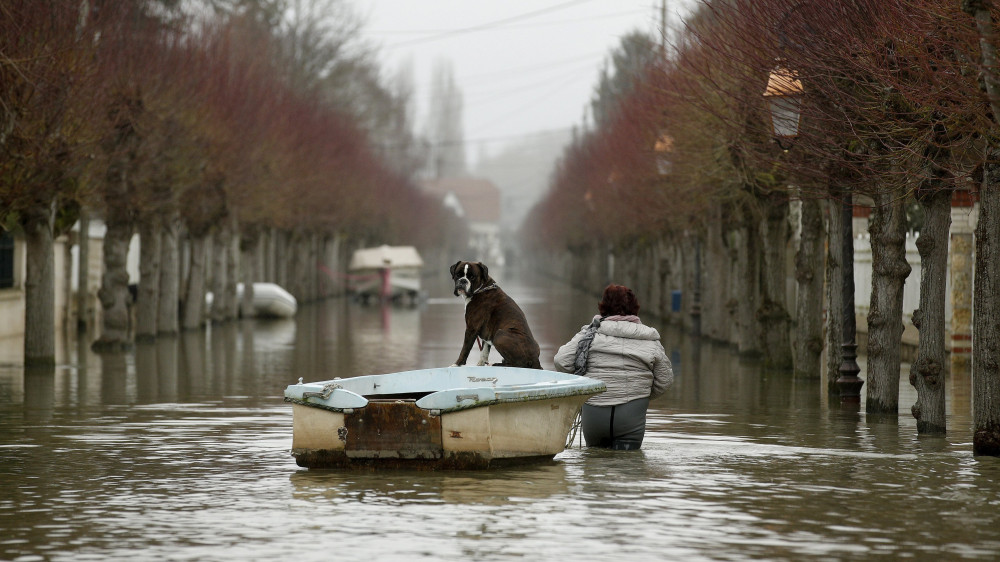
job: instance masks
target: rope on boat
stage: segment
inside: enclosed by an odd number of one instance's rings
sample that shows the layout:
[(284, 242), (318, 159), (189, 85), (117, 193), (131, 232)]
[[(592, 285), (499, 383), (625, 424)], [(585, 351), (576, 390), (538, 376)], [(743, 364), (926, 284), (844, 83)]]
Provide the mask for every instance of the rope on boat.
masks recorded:
[(310, 397), (317, 397), (326, 400), (330, 397), (334, 390), (343, 388), (339, 383), (329, 383), (323, 386), (322, 391), (318, 392), (302, 392), (302, 399), (304, 400)]
[[(582, 410), (577, 416), (572, 426), (571, 427), (567, 442), (565, 446), (567, 448), (572, 448), (574, 439), (575, 439), (582, 422)], [(580, 445), (582, 448), (582, 433), (580, 433)]]

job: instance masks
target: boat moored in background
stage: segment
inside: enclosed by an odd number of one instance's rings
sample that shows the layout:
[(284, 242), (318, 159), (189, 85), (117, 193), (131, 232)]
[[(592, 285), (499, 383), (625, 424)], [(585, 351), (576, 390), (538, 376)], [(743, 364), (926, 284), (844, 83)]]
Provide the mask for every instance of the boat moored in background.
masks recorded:
[(365, 301), (374, 299), (389, 300), (398, 300), (405, 298), (413, 302), (421, 295), (421, 274), (424, 264), (417, 250), (412, 246), (393, 246), (383, 245), (378, 247), (355, 250), (349, 265), (350, 279), (349, 290), (358, 298)]
[[(297, 311), (297, 299), (280, 285), (268, 282), (254, 282), (253, 287), (253, 295), (251, 303), (252, 309), (248, 311), (243, 309), (243, 297), (244, 287), (243, 283), (238, 283), (236, 287), (236, 300), (240, 307), (240, 315), (244, 317), (271, 318), (289, 318), (294, 317)], [(206, 311), (210, 311), (214, 301), (214, 296), (213, 292), (207, 292), (205, 297)]]

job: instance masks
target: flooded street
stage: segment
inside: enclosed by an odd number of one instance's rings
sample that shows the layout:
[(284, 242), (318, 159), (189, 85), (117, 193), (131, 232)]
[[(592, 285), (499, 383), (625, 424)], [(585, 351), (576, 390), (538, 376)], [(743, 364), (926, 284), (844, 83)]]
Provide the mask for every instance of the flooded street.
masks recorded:
[[(953, 375), (948, 382), (948, 437), (918, 438), (909, 409), (916, 396), (902, 372), (899, 424), (868, 420), (864, 413), (828, 405), (821, 380), (803, 380), (741, 362), (729, 348), (694, 342), (673, 329), (659, 327), (676, 372), (675, 384), (651, 405), (643, 449), (626, 452), (569, 448), (550, 465), (477, 472), (348, 472), (299, 469), (291, 456), (292, 408), (281, 399), (289, 383), (451, 365), (461, 346), (463, 308), (443, 277), (424, 281), (432, 296), (417, 308), (364, 307), (343, 299), (303, 306), (294, 321), (244, 321), (141, 346), (126, 354), (98, 356), (73, 342), (67, 345), (54, 377), (27, 375), (9, 362), (0, 365), (0, 560), (293, 560), (359, 559), (698, 560), (898, 558), (995, 560), (1000, 554), (1000, 459), (972, 457), (969, 375)], [(544, 279), (497, 279), (522, 306), (542, 347), (542, 367), (551, 368), (553, 352), (591, 318), (598, 299)]]

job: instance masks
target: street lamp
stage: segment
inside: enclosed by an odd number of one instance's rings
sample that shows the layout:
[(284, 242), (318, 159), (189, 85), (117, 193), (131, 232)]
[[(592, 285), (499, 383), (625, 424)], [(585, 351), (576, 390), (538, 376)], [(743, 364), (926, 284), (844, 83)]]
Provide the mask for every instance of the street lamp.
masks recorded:
[(763, 95), (769, 106), (770, 111), (773, 137), (781, 148), (786, 151), (790, 148), (782, 145), (782, 139), (795, 139), (799, 133), (799, 124), (801, 116), (801, 103), (804, 90), (796, 72), (781, 65), (780, 62), (771, 72)]
[(847, 188), (842, 196), (841, 215), (841, 241), (842, 293), (842, 344), (841, 363), (838, 369), (839, 375), (836, 382), (842, 402), (860, 402), (860, 392), (864, 382), (859, 376), (860, 368), (857, 362), (854, 267), (852, 194)]
[[(857, 363), (854, 269), (852, 194), (846, 189), (842, 199), (841, 213), (842, 221), (840, 234), (842, 245), (841, 261), (843, 281), (842, 286), (842, 338), (841, 363), (838, 369), (839, 375), (836, 382), (842, 402), (860, 401), (860, 391), (864, 381), (858, 377), (860, 369)], [(768, 103), (770, 111), (773, 137), (780, 147), (786, 151), (791, 147), (782, 145), (782, 139), (792, 140), (798, 137), (801, 117), (801, 106), (804, 90), (797, 72), (786, 67), (780, 62), (771, 72), (763, 96)]]
[(674, 143), (673, 137), (664, 131), (657, 139), (654, 145), (654, 152), (656, 156), (656, 160), (657, 170), (660, 175), (669, 175), (672, 170), (672, 162), (671, 153), (673, 149)]

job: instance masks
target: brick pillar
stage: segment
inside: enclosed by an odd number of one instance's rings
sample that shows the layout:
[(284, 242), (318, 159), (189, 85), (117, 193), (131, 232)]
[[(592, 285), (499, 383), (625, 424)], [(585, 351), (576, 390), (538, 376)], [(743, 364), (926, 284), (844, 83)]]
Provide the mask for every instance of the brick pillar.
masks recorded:
[(977, 209), (969, 191), (956, 191), (952, 204), (951, 249), (950, 253), (951, 261), (950, 275), (952, 312), (951, 319), (951, 362), (952, 372), (968, 372), (971, 366), (973, 285), (974, 269), (974, 238), (975, 220)]

